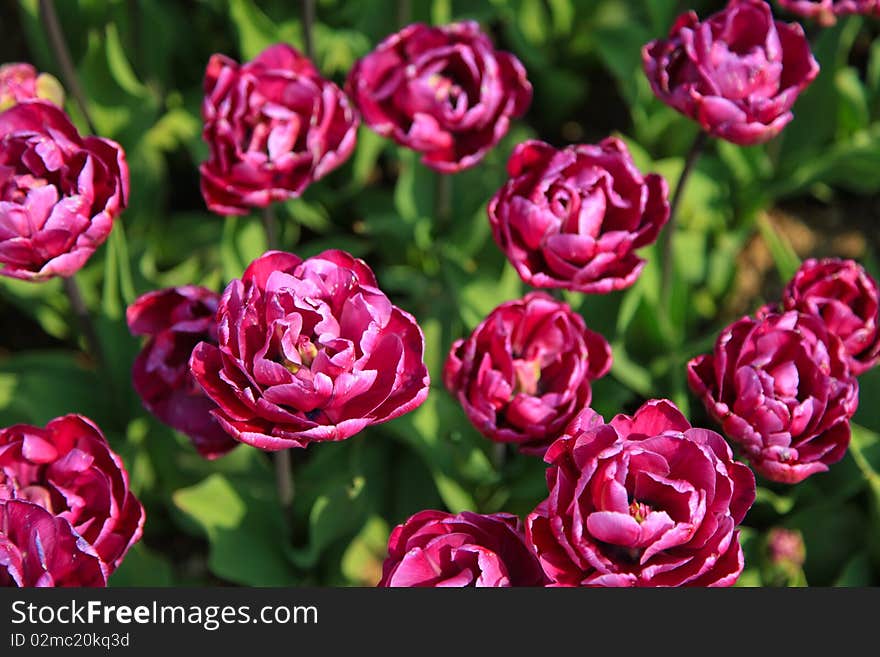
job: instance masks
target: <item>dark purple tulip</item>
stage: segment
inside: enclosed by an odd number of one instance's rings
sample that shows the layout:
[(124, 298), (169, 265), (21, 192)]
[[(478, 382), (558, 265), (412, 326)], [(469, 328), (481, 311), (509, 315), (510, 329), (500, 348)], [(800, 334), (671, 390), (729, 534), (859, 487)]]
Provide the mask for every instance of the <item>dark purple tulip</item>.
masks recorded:
[(65, 113), (48, 102), (31, 101), (15, 105), (0, 115), (0, 274), (24, 280), (43, 280), (56, 276), (70, 277), (79, 270), (109, 235), (115, 219), (127, 204), (129, 177), (124, 151), (116, 142), (96, 137), (81, 137)]
[(708, 412), (721, 425), (726, 436), (738, 444), (757, 472), (772, 480), (785, 483), (798, 483), (810, 475), (823, 471), (843, 457), (850, 441), (850, 420), (858, 405), (858, 383), (848, 368), (845, 348), (840, 339), (829, 332), (821, 319), (794, 311), (779, 314), (763, 312), (758, 319), (744, 317), (724, 330), (716, 342), (713, 353), (696, 357), (688, 363), (688, 380), (691, 388), (702, 400)]
[(270, 251), (250, 264), (241, 280), (233, 280), (222, 295), (217, 316), (219, 345), (202, 342), (195, 347), (190, 362), (193, 376), (217, 406), (212, 412), (232, 438), (268, 451), (304, 446), (317, 441), (338, 441), (348, 438), (369, 425), (390, 420), (413, 410), (426, 399), (430, 379), (423, 360), (424, 338), (415, 318), (393, 305), (377, 285), (374, 275), (366, 263), (342, 251), (332, 250), (305, 260), (289, 253)]
[(200, 167), (202, 194), (209, 209), (219, 214), (247, 214), (251, 208), (262, 208), (272, 203), (300, 196), (307, 186), (339, 166), (350, 156), (355, 144), (358, 119), (346, 96), (336, 85), (320, 76), (311, 61), (286, 44), (277, 44), (266, 49), (250, 62), (240, 64), (221, 54), (212, 55), (205, 72), (202, 111), (204, 123), (203, 138), (208, 144), (210, 156)]
[(105, 566), (107, 576), (119, 565), (129, 548), (141, 538), (145, 516), (143, 507), (129, 489), (128, 475), (119, 456), (112, 451), (99, 428), (84, 416), (66, 415), (50, 421), (44, 428), (21, 424), (2, 429), (0, 433), (0, 500), (20, 500), (41, 506), (53, 515), (68, 522), (82, 539), (92, 547)]
[(876, 0), (777, 0), (779, 6), (796, 15), (815, 20), (820, 24), (827, 27), (833, 25), (837, 22), (838, 17), (856, 14), (871, 16), (880, 16), (880, 2)]
[(358, 61), (349, 74), (347, 89), (369, 127), (378, 133), (420, 153), (424, 164), (440, 172), (451, 173), (473, 166), (507, 133), (511, 119), (523, 115), (531, 102), (532, 90), (521, 62), (511, 54), (495, 50), (491, 42), (475, 21), (465, 21), (443, 26), (411, 25), (385, 39), (375, 50)]
[(542, 586), (546, 579), (539, 564), (524, 542), (522, 523), (517, 517), (504, 513), (488, 515), (466, 512), (455, 515), (440, 511), (426, 510), (416, 514), (394, 529), (389, 539), (388, 556), (383, 565), (383, 575), (378, 587), (487, 587)]
[(98, 557), (91, 545), (74, 531), (69, 522), (62, 517), (54, 516), (40, 505), (16, 499), (0, 499), (0, 587), (106, 587), (105, 566)]
[(813, 315), (821, 319), (830, 333), (841, 339), (846, 350), (850, 371), (855, 375), (860, 375), (880, 363), (880, 297), (877, 284), (857, 262), (851, 260), (833, 259), (816, 260), (811, 258), (804, 263), (784, 290), (782, 306), (786, 310), (794, 310)]
[(643, 47), (642, 56), (644, 69), (655, 95), (665, 103), (699, 123), (706, 132), (739, 145), (749, 145), (765, 142), (777, 135), (793, 118), (791, 108), (799, 95), (813, 80), (820, 71), (801, 26), (775, 21), (769, 5), (762, 0), (731, 0), (726, 8), (701, 22), (693, 11), (681, 15), (674, 24), (667, 39), (654, 40)]
[(646, 263), (635, 254), (636, 249), (652, 244), (670, 216), (666, 181), (656, 174), (642, 175), (635, 166), (625, 144), (616, 138), (608, 138), (596, 145), (573, 145), (560, 150), (540, 141), (527, 141), (517, 146), (508, 163), (509, 180), (496, 194), (489, 204), (488, 213), (495, 240), (526, 283), (535, 287), (563, 288), (589, 294), (606, 293), (633, 285)]
[(491, 312), (467, 339), (455, 341), (448, 355), (444, 369), (444, 381), (448, 390), (458, 398), (470, 420), (482, 434), (496, 442), (515, 443), (523, 453), (542, 455), (574, 416), (590, 403), (592, 393), (591, 382), (605, 375), (611, 367), (611, 348), (603, 336), (587, 328), (582, 318), (567, 305), (539, 291), (501, 305)]
[(0, 111), (7, 109), (15, 104), (30, 100), (46, 100), (59, 107), (63, 107), (64, 99), (64, 91), (55, 77), (45, 73), (38, 73), (34, 67), (27, 63), (10, 63), (0, 66)]
[(651, 400), (632, 416), (618, 415), (607, 423), (589, 408), (575, 418), (563, 436), (551, 446), (546, 455), (549, 495), (526, 520), (527, 537), (550, 580), (557, 586), (731, 586), (743, 570), (743, 555), (735, 529), (755, 500), (755, 478), (747, 466), (734, 461), (728, 444), (715, 432), (693, 427), (669, 400)]
[(238, 445), (225, 431), (210, 412), (217, 407), (205, 394), (190, 373), (189, 360), (193, 349), (200, 341), (217, 344), (217, 330), (215, 316), (221, 295), (196, 285), (154, 291), (141, 296), (127, 310), (127, 320), (131, 333), (150, 337), (133, 364), (132, 382), (145, 407), (160, 420), (189, 437), (199, 453), (206, 458), (211, 459), (221, 456)]

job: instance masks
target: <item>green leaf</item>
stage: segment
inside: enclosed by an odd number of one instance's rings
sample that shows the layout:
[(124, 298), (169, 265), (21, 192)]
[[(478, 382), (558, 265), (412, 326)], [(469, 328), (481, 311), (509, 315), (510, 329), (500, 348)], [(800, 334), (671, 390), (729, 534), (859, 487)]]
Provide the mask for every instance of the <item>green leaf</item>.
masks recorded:
[(866, 90), (861, 80), (858, 70), (852, 67), (847, 67), (837, 71), (835, 78), (835, 84), (839, 97), (837, 124), (838, 128), (838, 138), (845, 138), (854, 133), (867, 128), (870, 122), (870, 114), (869, 103)]
[(813, 506), (804, 509), (789, 517), (785, 524), (789, 527), (799, 529), (803, 535), (807, 553), (804, 568), (808, 581), (817, 586), (830, 585), (839, 574), (839, 564), (844, 562), (854, 553), (864, 548), (870, 525), (861, 509), (853, 504), (832, 503)]
[(880, 510), (880, 473), (878, 469), (880, 465), (880, 436), (876, 433), (853, 423), (850, 447), (850, 452), (868, 484), (874, 497), (878, 510)]
[(356, 191), (366, 186), (375, 172), (379, 157), (391, 142), (376, 133), (365, 126), (361, 126), (358, 132), (357, 147), (353, 156), (353, 173), (349, 191)]
[(267, 249), (266, 238), (260, 218), (253, 216), (240, 217), (234, 216), (227, 216), (224, 222), (220, 250), (224, 276), (227, 281), (236, 278), (240, 278), (246, 267), (255, 259), (262, 255)]
[(169, 587), (174, 585), (173, 569), (170, 562), (158, 553), (146, 547), (143, 542), (139, 542), (130, 549), (120, 565), (109, 579), (108, 586), (113, 587)]
[(351, 584), (359, 586), (375, 586), (381, 578), (383, 561), (387, 553), (387, 544), (389, 533), (389, 527), (383, 518), (374, 515), (369, 518), (360, 532), (349, 545), (342, 558), (341, 566), (343, 574)]
[(792, 494), (786, 496), (778, 494), (767, 488), (758, 486), (756, 492), (756, 497), (755, 504), (769, 504), (777, 514), (784, 515), (790, 512), (794, 506), (795, 502), (795, 498)]
[(542, 0), (522, 0), (518, 14), (519, 18), (519, 28), (528, 41), (535, 46), (541, 46), (547, 40), (548, 26), (548, 16)]
[(434, 471), (433, 475), (436, 486), (447, 508), (453, 513), (459, 513), (466, 510), (475, 511), (478, 507), (476, 502), (471, 494), (461, 485), (453, 479), (438, 471)]
[(400, 161), (400, 172), (394, 191), (394, 199), (395, 207), (402, 218), (411, 224), (422, 217), (432, 217), (434, 213), (435, 188), (437, 184), (436, 176), (445, 174), (434, 173), (429, 169), (418, 162), (418, 156), (414, 151), (400, 147), (397, 150)]
[(289, 539), (282, 523), (282, 511), (275, 495), (267, 495), (254, 484), (236, 483), (220, 474), (213, 474), (195, 486), (176, 491), (173, 496), (174, 505), (198, 524), (207, 536), (210, 545), (209, 568), (218, 576), (233, 582), (250, 586), (282, 586), (295, 584), (297, 580), (286, 556), (284, 547)]
[(237, 31), (239, 49), (243, 58), (247, 60), (253, 59), (263, 50), (269, 46), (280, 41), (277, 25), (265, 14), (258, 7), (252, 0), (230, 0), (228, 5), (230, 18)]
[(365, 523), (366, 513), (366, 499), (363, 494), (365, 482), (364, 477), (356, 477), (346, 485), (335, 487), (328, 493), (318, 497), (312, 507), (309, 518), (309, 542), (305, 548), (291, 550), (291, 556), (297, 565), (305, 569), (312, 568), (317, 562), (324, 550), (335, 541), (358, 530)]
[(106, 28), (105, 34), (106, 38), (106, 44), (107, 63), (111, 74), (116, 83), (131, 96), (146, 98), (150, 96), (150, 92), (138, 79), (128, 60), (115, 23), (109, 23)]
[(757, 224), (761, 235), (771, 254), (780, 277), (784, 282), (792, 278), (802, 263), (787, 238), (776, 229), (766, 213), (760, 213), (757, 218)]
[(870, 586), (874, 584), (872, 580), (872, 569), (870, 559), (866, 552), (859, 552), (847, 561), (840, 574), (834, 582), (832, 586), (839, 587), (859, 587)]
[(615, 343), (612, 348), (613, 360), (610, 374), (621, 383), (644, 397), (651, 397), (654, 386), (652, 377), (650, 372), (635, 362), (628, 356), (625, 346), (621, 343)]
[(79, 353), (59, 350), (21, 352), (0, 360), (0, 421), (3, 427), (22, 422), (43, 425), (53, 418), (69, 413), (80, 413), (92, 419), (102, 427), (115, 415), (108, 395), (99, 392), (106, 389), (95, 372), (86, 368)]

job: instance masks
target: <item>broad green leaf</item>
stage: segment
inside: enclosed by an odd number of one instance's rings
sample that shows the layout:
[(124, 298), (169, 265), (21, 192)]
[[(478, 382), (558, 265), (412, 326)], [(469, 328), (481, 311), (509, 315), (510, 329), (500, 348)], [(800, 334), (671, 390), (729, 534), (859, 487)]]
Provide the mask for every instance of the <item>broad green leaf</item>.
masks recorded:
[(435, 471), (433, 475), (436, 486), (445, 504), (451, 513), (458, 513), (464, 511), (476, 511), (478, 507), (476, 502), (470, 493), (458, 482), (439, 471)]
[(246, 267), (255, 259), (262, 255), (267, 250), (266, 237), (260, 218), (253, 216), (239, 217), (233, 216), (227, 216), (224, 223), (220, 249), (225, 280), (230, 280), (241, 277)]
[(369, 518), (361, 531), (351, 542), (343, 555), (341, 564), (342, 572), (350, 584), (360, 586), (375, 586), (381, 578), (383, 562), (387, 554), (387, 545), (389, 533), (389, 526), (382, 517), (373, 515)]
[(761, 235), (773, 258), (774, 263), (782, 281), (787, 281), (791, 279), (801, 265), (800, 259), (784, 234), (777, 230), (765, 212), (757, 216), (757, 224)]
[(832, 503), (815, 505), (796, 512), (788, 517), (785, 525), (800, 530), (804, 538), (807, 554), (804, 569), (808, 580), (812, 585), (831, 585), (839, 572), (839, 564), (844, 562), (855, 552), (864, 548), (869, 529), (865, 515), (860, 508), (850, 503)]
[(108, 586), (113, 587), (169, 587), (175, 585), (172, 565), (168, 559), (157, 552), (145, 546), (143, 542), (139, 542), (130, 549), (122, 562), (109, 579)]
[(859, 587), (870, 586), (874, 584), (872, 576), (872, 569), (869, 556), (864, 552), (859, 552), (847, 561), (836, 580), (834, 581), (833, 586), (838, 587)]
[(868, 484), (874, 496), (878, 511), (880, 509), (880, 470), (880, 436), (876, 433), (853, 423), (850, 447), (850, 452)]
[(301, 568), (308, 569), (315, 565), (323, 552), (331, 543), (358, 530), (366, 520), (366, 501), (363, 495), (365, 480), (361, 477), (356, 477), (345, 485), (335, 487), (332, 491), (317, 498), (311, 510), (309, 518), (309, 539), (306, 547), (290, 550), (291, 557)]
[(247, 586), (288, 586), (296, 583), (296, 578), (285, 554), (285, 548), (288, 538), (282, 520), (282, 512), (276, 498), (262, 495), (253, 484), (236, 483), (221, 474), (214, 474), (195, 486), (176, 491), (173, 496), (175, 506), (199, 524), (206, 535), (210, 544), (209, 567), (219, 577)]
[(412, 224), (421, 217), (434, 217), (435, 188), (438, 184), (437, 177), (444, 174), (435, 173), (418, 162), (418, 156), (414, 151), (400, 147), (397, 150), (399, 156), (401, 169), (394, 191), (394, 198), (395, 206), (401, 218)]
[(755, 505), (764, 503), (770, 505), (778, 515), (784, 515), (790, 512), (794, 506), (796, 500), (793, 495), (781, 495), (767, 488), (759, 486), (756, 491), (756, 496)]
[(115, 23), (109, 23), (105, 29), (107, 61), (110, 72), (117, 84), (131, 96), (147, 98), (150, 94), (149, 90), (142, 84), (133, 70), (125, 52), (125, 48), (120, 39), (119, 32)]
[(114, 417), (112, 403), (106, 392), (107, 384), (102, 382), (94, 371), (86, 368), (79, 353), (57, 350), (20, 352), (0, 360), (0, 423), (5, 426), (23, 422), (42, 425), (54, 418), (69, 413), (80, 413), (92, 419), (102, 427)]
[(870, 121), (870, 109), (866, 90), (861, 80), (859, 71), (852, 67), (847, 67), (837, 71), (835, 78), (835, 85), (838, 92), (839, 99), (837, 123), (838, 129), (838, 138), (845, 138), (854, 133), (867, 128)]
[(277, 25), (265, 14), (261, 11), (253, 0), (230, 0), (228, 5), (230, 17), (237, 31), (239, 49), (243, 58), (249, 60), (255, 57), (267, 47), (280, 41)]

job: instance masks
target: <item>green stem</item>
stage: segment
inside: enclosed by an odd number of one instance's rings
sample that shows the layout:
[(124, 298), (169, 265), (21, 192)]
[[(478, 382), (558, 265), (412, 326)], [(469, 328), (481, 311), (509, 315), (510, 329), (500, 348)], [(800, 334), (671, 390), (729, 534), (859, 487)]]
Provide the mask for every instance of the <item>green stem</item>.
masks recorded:
[(314, 62), (315, 55), (314, 46), (313, 27), (315, 19), (315, 0), (301, 0), (303, 30), (305, 53), (308, 58)]
[(269, 250), (274, 250), (278, 248), (278, 226), (277, 219), (274, 212), (273, 206), (271, 204), (264, 208), (261, 215), (266, 239), (267, 246)]
[(78, 285), (72, 276), (67, 278), (62, 278), (63, 286), (71, 308), (78, 324), (79, 330), (86, 343), (88, 351), (94, 360), (99, 370), (104, 370), (106, 363), (95, 326), (90, 313), (85, 303)]
[(679, 178), (670, 205), (670, 216), (661, 238), (660, 248), (662, 261), (662, 274), (660, 291), (661, 307), (669, 314), (669, 305), (671, 297), (674, 268), (674, 254), (673, 241), (676, 225), (677, 212), (688, 180), (704, 148), (709, 135), (701, 130), (695, 139), (686, 157), (686, 161)]
[(445, 227), (449, 222), (451, 218), (452, 208), (452, 175), (436, 172), (435, 206), (435, 219), (437, 228)]
[(491, 458), (496, 471), (501, 473), (505, 466), (507, 454), (507, 446), (505, 443), (497, 442), (492, 444)]
[(294, 495), (294, 480), (293, 475), (292, 462), (289, 449), (285, 449), (274, 453), (273, 458), (275, 469), (276, 484), (278, 495), (284, 514), (285, 521), (289, 522)]
[(53, 0), (39, 0), (39, 12), (45, 28), (46, 33), (59, 66), (66, 86), (76, 101), (92, 135), (98, 133), (89, 111), (86, 96), (83, 91), (65, 38), (63, 33)]
[(411, 18), (411, 7), (410, 0), (398, 0), (397, 9), (397, 18), (399, 27), (403, 28), (410, 23)]

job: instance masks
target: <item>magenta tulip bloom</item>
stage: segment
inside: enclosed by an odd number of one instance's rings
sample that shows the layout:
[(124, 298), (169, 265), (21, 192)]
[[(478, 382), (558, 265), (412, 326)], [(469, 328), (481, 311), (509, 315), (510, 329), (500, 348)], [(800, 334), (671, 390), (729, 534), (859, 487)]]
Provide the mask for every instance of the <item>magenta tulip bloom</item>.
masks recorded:
[(369, 127), (378, 133), (422, 154), (422, 162), (438, 172), (451, 173), (473, 166), (507, 133), (511, 119), (522, 116), (531, 102), (532, 90), (524, 68), (517, 58), (508, 53), (497, 51), (476, 22), (467, 21), (436, 27), (414, 23), (387, 38), (372, 52), (358, 61), (349, 74), (347, 89)]
[(796, 484), (814, 473), (826, 471), (828, 466), (842, 459), (850, 440), (850, 420), (858, 405), (858, 383), (848, 369), (845, 348), (840, 339), (829, 332), (820, 318), (793, 311), (780, 314), (767, 314), (758, 319), (744, 317), (725, 329), (717, 339), (713, 354), (699, 356), (688, 363), (688, 378), (691, 389), (700, 397), (711, 416), (720, 423), (726, 436), (740, 446), (756, 471), (771, 480)]
[(880, 301), (877, 284), (858, 263), (851, 260), (831, 259), (818, 260), (810, 259), (805, 262), (785, 288), (782, 305), (785, 310), (796, 310), (820, 318), (830, 333), (838, 337), (843, 341), (850, 370), (854, 375), (860, 375), (880, 363)]
[(625, 144), (616, 138), (607, 138), (597, 145), (577, 145), (558, 150), (541, 141), (528, 141), (517, 146), (508, 163), (509, 180), (488, 204), (488, 215), (495, 240), (525, 282), (535, 287), (562, 288), (587, 293), (607, 293), (634, 284), (646, 262), (634, 254), (636, 249), (653, 243), (669, 217), (668, 189), (664, 178), (654, 174), (643, 176), (635, 166)]
[(42, 280), (56, 276), (69, 277), (78, 271), (110, 233), (114, 220), (125, 207), (128, 196), (128, 169), (122, 148), (113, 141), (96, 137), (81, 137), (65, 113), (50, 103), (33, 101), (17, 104), (0, 114), (0, 268), (0, 274), (24, 280)]
[(388, 556), (383, 565), (383, 575), (378, 587), (487, 587), (540, 586), (544, 584), (545, 578), (540, 565), (525, 543), (521, 521), (513, 515), (502, 513), (487, 515), (465, 512), (455, 515), (439, 511), (428, 510), (419, 512), (394, 529), (389, 539)]
[(51, 75), (44, 73), (38, 74), (36, 70), (32, 65), (25, 63), (11, 63), (0, 66), (0, 111), (7, 109), (15, 104), (31, 100), (46, 100), (59, 107), (63, 107), (64, 97), (64, 92), (57, 80)]
[(859, 14), (869, 16), (880, 16), (880, 2), (876, 0), (777, 0), (780, 7), (799, 16), (812, 19), (824, 26), (834, 25), (840, 16)]
[(69, 522), (75, 531), (94, 551), (105, 565), (107, 576), (119, 565), (129, 548), (140, 539), (145, 516), (143, 507), (129, 489), (128, 475), (120, 458), (110, 448), (100, 429), (84, 416), (66, 415), (50, 421), (45, 428), (21, 424), (0, 430), (0, 500), (20, 500), (41, 506), (53, 515)]
[(215, 316), (221, 295), (198, 286), (184, 286), (154, 291), (141, 296), (127, 310), (128, 327), (133, 334), (148, 336), (149, 339), (135, 361), (132, 372), (132, 382), (145, 407), (160, 420), (189, 437), (197, 451), (207, 459), (220, 457), (238, 445), (227, 433), (210, 412), (217, 407), (206, 395), (190, 373), (189, 361), (193, 348), (202, 341), (217, 345), (217, 328)]
[[(0, 587), (106, 587), (105, 567), (90, 544), (75, 532), (67, 520), (59, 516), (54, 516), (41, 505), (16, 499), (0, 498)], [(0, 478), (0, 493), (5, 488)]]
[(307, 186), (339, 166), (350, 156), (355, 144), (358, 119), (345, 94), (333, 83), (321, 77), (311, 61), (286, 44), (277, 44), (266, 49), (252, 61), (241, 65), (224, 55), (216, 54), (211, 57), (205, 73), (202, 112), (204, 123), (203, 138), (209, 146), (209, 159), (200, 166), (202, 194), (209, 209), (219, 214), (247, 214), (251, 208), (262, 208), (272, 203), (300, 196)]
[(655, 95), (665, 103), (699, 123), (706, 132), (739, 145), (749, 145), (765, 142), (777, 135), (793, 118), (791, 109), (799, 94), (813, 81), (819, 70), (801, 26), (775, 21), (769, 5), (762, 0), (731, 0), (726, 8), (701, 23), (694, 11), (681, 15), (672, 27), (668, 39), (656, 40), (644, 46), (642, 53), (644, 69)]
[(372, 270), (362, 261), (342, 251), (329, 251), (305, 260), (289, 253), (271, 251), (251, 263), (240, 280), (233, 280), (222, 295), (217, 316), (218, 346), (203, 341), (195, 347), (190, 361), (193, 376), (217, 406), (212, 412), (232, 438), (268, 451), (304, 446), (317, 441), (345, 440), (369, 425), (390, 420), (413, 410), (426, 399), (430, 379), (423, 360), (424, 338), (415, 318), (393, 305), (378, 287)]
[(565, 435), (552, 445), (546, 454), (549, 495), (526, 520), (527, 537), (552, 583), (561, 586), (731, 586), (743, 569), (743, 556), (736, 530), (756, 496), (755, 478), (747, 466), (734, 461), (728, 444), (716, 432), (692, 427), (676, 407), (668, 400), (651, 400), (631, 416), (617, 415), (608, 423), (588, 408), (573, 420)]
[(612, 362), (610, 346), (602, 335), (588, 329), (580, 315), (573, 312), (568, 305), (540, 292), (534, 292), (521, 299), (504, 303), (491, 312), (466, 340), (457, 340), (452, 346), (444, 367), (444, 384), (459, 400), (470, 420), (482, 434), (494, 441), (517, 444), (523, 453), (542, 455), (574, 416), (590, 403), (592, 393), (591, 382), (607, 374)]
[(766, 549), (769, 562), (774, 566), (786, 569), (799, 569), (804, 565), (806, 558), (806, 549), (801, 531), (777, 527), (768, 532), (766, 540)]

